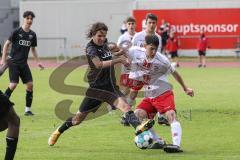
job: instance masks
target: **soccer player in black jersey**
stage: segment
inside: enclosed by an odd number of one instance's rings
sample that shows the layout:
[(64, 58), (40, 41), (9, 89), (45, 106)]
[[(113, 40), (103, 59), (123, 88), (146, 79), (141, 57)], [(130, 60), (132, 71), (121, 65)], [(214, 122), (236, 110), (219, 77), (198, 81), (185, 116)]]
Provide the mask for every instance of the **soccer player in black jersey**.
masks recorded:
[(6, 97), (0, 90), (0, 133), (8, 128), (6, 139), (7, 145), (6, 149), (5, 160), (13, 160), (17, 148), (18, 138), (19, 134), (20, 120), (15, 111), (14, 110), (13, 105), (14, 105), (13, 103), (9, 101), (8, 97)]
[(9, 98), (4, 95), (0, 89), (0, 132), (4, 131), (4, 130), (8, 129), (6, 137), (6, 142), (7, 144), (5, 156), (4, 160), (13, 160), (14, 158), (17, 147), (18, 139), (19, 135), (20, 119), (14, 110), (13, 105), (14, 105), (9, 99)]
[[(113, 106), (119, 109), (126, 114), (126, 118), (131, 125), (136, 129), (136, 134), (140, 133), (151, 128), (154, 122), (153, 120), (147, 120), (141, 124), (137, 117), (136, 117), (129, 104), (127, 104), (125, 99), (122, 94), (119, 90), (119, 88), (116, 84), (114, 69), (114, 64), (121, 63), (125, 65), (129, 64), (127, 58), (123, 56), (117, 56), (113, 58), (112, 54), (107, 46), (106, 39), (108, 28), (104, 23), (98, 22), (93, 24), (89, 31), (88, 36), (91, 40), (86, 47), (86, 54), (90, 69), (87, 76), (89, 85), (89, 87), (86, 92), (86, 96), (83, 100), (78, 111), (75, 116), (68, 119), (55, 131), (51, 135), (48, 141), (48, 145), (52, 146), (56, 143), (59, 137), (62, 133), (68, 129), (73, 126), (79, 125), (86, 117), (90, 112), (95, 112), (100, 106), (104, 102), (106, 102)], [(124, 51), (119, 51), (122, 52), (124, 55)]]
[(19, 82), (19, 77), (20, 77), (23, 83), (26, 84), (26, 103), (25, 114), (26, 116), (33, 115), (35, 115), (31, 112), (30, 108), (32, 104), (33, 96), (33, 81), (31, 72), (29, 67), (27, 63), (29, 51), (31, 50), (33, 55), (37, 62), (39, 67), (43, 70), (44, 67), (39, 61), (38, 55), (36, 50), (37, 42), (37, 37), (35, 32), (30, 29), (30, 28), (35, 17), (34, 13), (31, 11), (26, 11), (23, 15), (24, 21), (23, 25), (19, 28), (14, 31), (13, 32), (5, 43), (3, 49), (3, 54), (1, 62), (1, 65), (4, 65), (7, 61), (8, 50), (11, 44), (12, 44), (11, 50), (9, 55), (8, 57), (11, 61), (12, 63), (9, 67), (9, 76), (10, 82), (9, 86), (5, 92), (5, 95), (10, 98), (11, 95), (13, 91), (17, 86)]

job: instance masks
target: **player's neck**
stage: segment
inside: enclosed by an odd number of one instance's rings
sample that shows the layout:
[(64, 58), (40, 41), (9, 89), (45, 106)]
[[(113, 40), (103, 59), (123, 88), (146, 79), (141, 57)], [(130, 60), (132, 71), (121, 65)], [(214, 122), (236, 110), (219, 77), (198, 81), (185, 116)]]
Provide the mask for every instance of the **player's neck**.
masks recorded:
[(128, 33), (129, 35), (134, 36), (135, 35), (135, 31), (128, 31)]
[(22, 29), (26, 32), (29, 32), (30, 30), (30, 26), (24, 25), (22, 25)]
[(147, 29), (145, 30), (148, 35), (154, 35), (155, 33), (155, 31), (151, 31)]
[(150, 61), (154, 58), (154, 56), (146, 55), (147, 60)]

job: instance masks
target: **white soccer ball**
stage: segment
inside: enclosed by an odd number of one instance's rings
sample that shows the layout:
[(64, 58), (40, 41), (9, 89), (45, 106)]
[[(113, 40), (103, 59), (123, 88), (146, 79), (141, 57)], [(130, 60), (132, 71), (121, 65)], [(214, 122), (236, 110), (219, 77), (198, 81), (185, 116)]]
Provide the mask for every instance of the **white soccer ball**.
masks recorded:
[(134, 140), (137, 147), (141, 149), (145, 149), (149, 147), (153, 142), (153, 137), (150, 131), (144, 131), (144, 132), (136, 136)]

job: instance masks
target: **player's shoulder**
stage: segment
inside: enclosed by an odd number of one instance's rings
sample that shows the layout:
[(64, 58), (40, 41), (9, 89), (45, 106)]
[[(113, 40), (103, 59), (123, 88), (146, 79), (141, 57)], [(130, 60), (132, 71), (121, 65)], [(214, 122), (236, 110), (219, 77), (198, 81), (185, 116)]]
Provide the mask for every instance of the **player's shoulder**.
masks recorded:
[(161, 36), (156, 32), (155, 31), (155, 35), (159, 38), (161, 39)]
[(121, 35), (120, 35), (118, 39), (118, 40), (122, 40), (124, 38), (125, 34), (125, 33)]
[(36, 34), (36, 32), (32, 30), (30, 30), (29, 34), (37, 35)]
[(146, 34), (144, 30), (136, 33), (135, 33), (134, 37), (137, 38), (135, 37), (140, 37), (144, 36), (144, 38)]
[(86, 53), (87, 55), (91, 55), (95, 53), (96, 53), (97, 49), (95, 45), (92, 40), (88, 42), (86, 46)]
[(133, 46), (128, 50), (131, 51), (137, 51), (141, 52), (145, 50), (143, 49), (145, 48), (137, 46)]
[(130, 54), (135, 55), (135, 56), (143, 54), (145, 52), (145, 48), (137, 46), (132, 46), (129, 50)]
[(157, 52), (155, 57), (159, 60), (161, 61), (168, 62), (169, 60), (166, 55), (163, 54), (159, 52)]
[(20, 27), (17, 28), (11, 32), (14, 34), (21, 33), (22, 32), (22, 28)]

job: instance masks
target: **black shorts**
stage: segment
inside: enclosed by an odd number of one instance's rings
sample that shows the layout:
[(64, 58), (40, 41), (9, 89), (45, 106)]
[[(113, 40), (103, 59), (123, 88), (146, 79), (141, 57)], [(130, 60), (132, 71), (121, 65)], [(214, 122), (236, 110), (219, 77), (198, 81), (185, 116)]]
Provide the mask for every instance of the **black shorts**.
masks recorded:
[(10, 108), (14, 105), (0, 90), (0, 119), (4, 117), (8, 113)]
[(206, 51), (198, 51), (200, 57), (201, 56), (206, 56)]
[(179, 57), (178, 54), (178, 52), (176, 51), (174, 52), (170, 52), (171, 58)]
[(11, 83), (19, 83), (19, 76), (24, 84), (30, 82), (34, 81), (33, 80), (31, 72), (29, 67), (28, 64), (13, 64), (9, 66), (9, 78)]
[(109, 104), (113, 106), (115, 99), (116, 101), (119, 97), (123, 97), (124, 96), (122, 92), (120, 91), (118, 86), (112, 87), (114, 86), (100, 86), (102, 87), (88, 88), (86, 92), (86, 96), (83, 100), (80, 106), (79, 111), (82, 112), (96, 112), (99, 107), (100, 107), (103, 102), (107, 102)]

